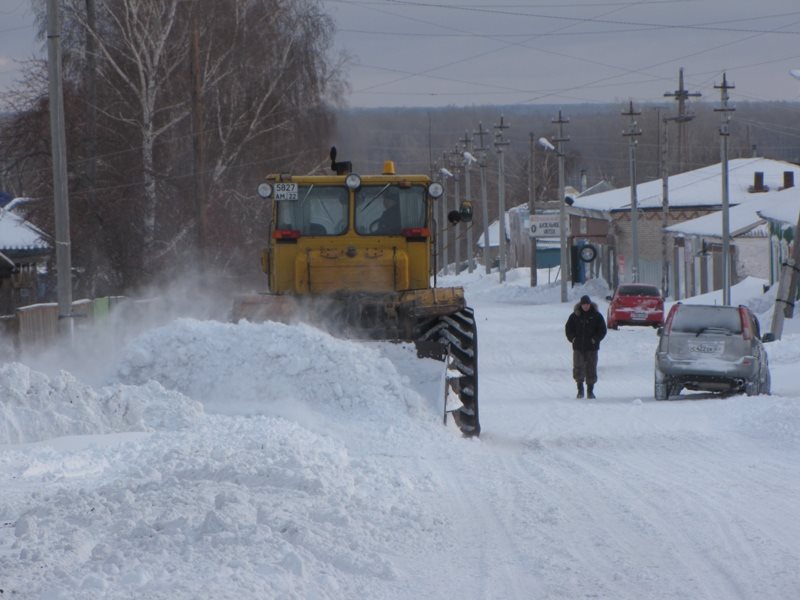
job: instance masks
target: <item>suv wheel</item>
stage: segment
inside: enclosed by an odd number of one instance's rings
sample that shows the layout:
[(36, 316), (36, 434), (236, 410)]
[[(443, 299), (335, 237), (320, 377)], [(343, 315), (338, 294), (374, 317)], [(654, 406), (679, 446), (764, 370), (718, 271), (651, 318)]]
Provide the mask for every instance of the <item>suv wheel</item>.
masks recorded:
[(657, 371), (654, 380), (654, 396), (656, 400), (667, 400), (670, 394), (672, 386), (668, 378), (665, 377)]
[(753, 379), (745, 382), (744, 391), (747, 396), (754, 396), (759, 395), (761, 386), (759, 378), (757, 374)]
[(656, 366), (654, 374), (654, 396), (656, 400), (667, 400), (671, 395), (679, 393), (681, 386), (673, 380), (673, 378), (667, 376)]

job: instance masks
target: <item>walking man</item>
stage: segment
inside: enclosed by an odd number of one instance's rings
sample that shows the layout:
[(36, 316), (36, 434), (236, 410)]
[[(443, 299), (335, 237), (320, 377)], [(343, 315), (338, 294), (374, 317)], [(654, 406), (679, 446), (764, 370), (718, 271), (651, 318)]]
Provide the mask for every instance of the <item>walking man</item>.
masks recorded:
[(588, 295), (584, 295), (575, 306), (565, 325), (565, 334), (573, 348), (573, 377), (577, 384), (577, 398), (584, 398), (584, 380), (587, 386), (586, 392), (589, 399), (594, 399), (594, 385), (597, 380), (597, 365), (600, 342), (605, 336), (607, 332), (605, 320), (598, 310), (596, 305)]

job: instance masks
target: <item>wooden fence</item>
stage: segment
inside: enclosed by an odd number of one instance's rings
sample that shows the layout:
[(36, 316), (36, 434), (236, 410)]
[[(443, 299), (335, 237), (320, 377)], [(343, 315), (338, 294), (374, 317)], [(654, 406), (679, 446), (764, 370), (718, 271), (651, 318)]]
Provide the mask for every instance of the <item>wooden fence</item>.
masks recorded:
[[(18, 356), (28, 353), (41, 351), (54, 343), (59, 338), (59, 312), (57, 303), (43, 303), (18, 308), (13, 315), (0, 316), (0, 338), (11, 345)], [(120, 296), (91, 299), (84, 299), (73, 302), (72, 308), (75, 329), (80, 330), (87, 329), (104, 320), (121, 304), (125, 303), (127, 299)]]

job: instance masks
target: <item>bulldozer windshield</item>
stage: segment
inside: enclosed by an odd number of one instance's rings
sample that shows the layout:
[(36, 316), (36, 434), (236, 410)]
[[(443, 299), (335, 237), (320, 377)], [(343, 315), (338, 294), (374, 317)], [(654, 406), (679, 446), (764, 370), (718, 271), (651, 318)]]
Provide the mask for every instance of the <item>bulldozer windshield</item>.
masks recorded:
[(348, 222), (348, 190), (342, 187), (336, 186), (302, 185), (298, 188), (297, 200), (277, 200), (277, 229), (298, 230), (302, 236), (313, 236), (338, 235), (345, 233)]
[(402, 187), (395, 185), (376, 185), (374, 186), (364, 186), (356, 192), (355, 205), (355, 226), (357, 234), (366, 235), (400, 235), (403, 229), (425, 227), (426, 223), (426, 192), (423, 186)]

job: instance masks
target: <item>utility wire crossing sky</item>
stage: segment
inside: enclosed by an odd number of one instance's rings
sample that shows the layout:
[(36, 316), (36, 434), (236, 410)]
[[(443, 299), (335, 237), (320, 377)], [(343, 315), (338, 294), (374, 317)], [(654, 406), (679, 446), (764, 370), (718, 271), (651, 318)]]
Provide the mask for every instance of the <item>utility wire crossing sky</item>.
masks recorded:
[[(719, 94), (714, 89), (726, 71), (733, 101), (800, 101), (800, 82), (789, 74), (800, 67), (800, 4), (795, 0), (667, 0), (623, 1), (589, 0), (562, 3), (543, 1), (496, 2), (475, 0), (428, 2), (408, 0), (320, 0), (322, 9), (334, 19), (337, 29), (334, 51), (346, 55), (345, 72), (350, 88), (346, 101), (353, 107), (513, 104), (553, 104), (664, 101), (664, 93), (676, 90), (679, 68), (684, 67), (687, 90), (700, 92), (704, 100), (714, 101)], [(18, 60), (46, 56), (44, 41), (37, 39), (29, 0), (0, 0), (0, 91), (6, 91), (20, 76)]]

